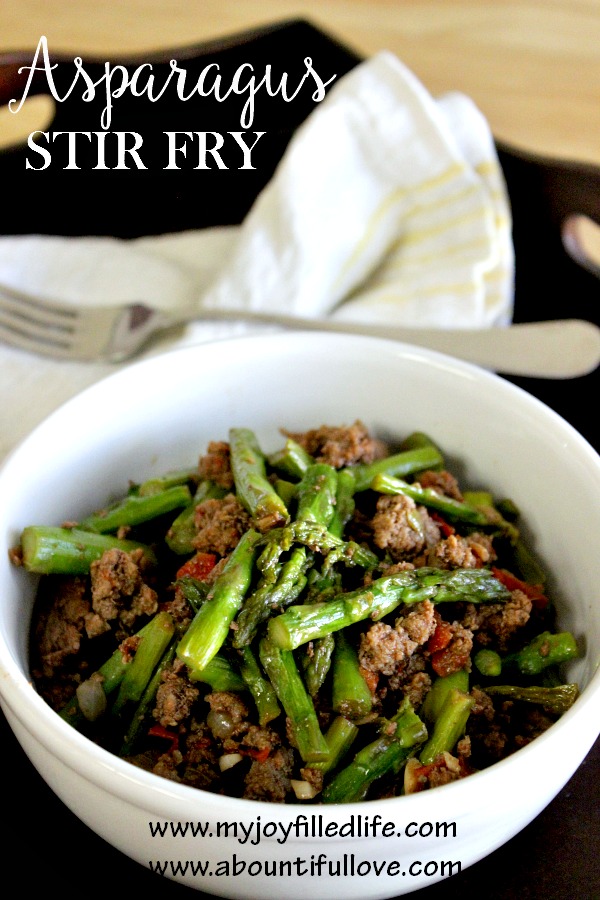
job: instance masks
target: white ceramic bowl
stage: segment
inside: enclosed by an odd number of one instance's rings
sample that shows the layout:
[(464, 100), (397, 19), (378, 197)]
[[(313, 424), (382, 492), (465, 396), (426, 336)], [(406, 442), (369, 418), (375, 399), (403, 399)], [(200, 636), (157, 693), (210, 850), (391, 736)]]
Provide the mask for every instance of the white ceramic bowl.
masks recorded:
[[(0, 473), (0, 567), (0, 693), (3, 710), (21, 745), (48, 784), (77, 816), (119, 850), (146, 866), (157, 854), (157, 840), (149, 834), (148, 822), (210, 822), (213, 836), (161, 837), (160, 858), (173, 860), (206, 859), (214, 869), (223, 859), (239, 865), (236, 875), (203, 878), (189, 872), (176, 878), (193, 888), (231, 898), (270, 896), (275, 888), (280, 898), (386, 898), (412, 892), (449, 874), (443, 863), (458, 860), (464, 869), (514, 836), (552, 800), (584, 759), (600, 730), (600, 606), (596, 600), (600, 575), (600, 458), (584, 439), (547, 407), (507, 382), (478, 368), (423, 350), (376, 339), (294, 333), (245, 338), (188, 348), (133, 364), (80, 394), (54, 413), (13, 452)], [(332, 807), (279, 806), (218, 796), (173, 783), (137, 769), (93, 745), (55, 715), (32, 688), (28, 674), (27, 633), (36, 580), (8, 563), (6, 549), (17, 542), (21, 529), (30, 523), (55, 524), (101, 506), (129, 481), (195, 461), (210, 439), (225, 438), (230, 425), (253, 427), (266, 451), (280, 446), (279, 426), (299, 430), (321, 424), (348, 424), (359, 418), (379, 435), (402, 437), (414, 429), (426, 431), (443, 447), (451, 469), (468, 472), (468, 482), (517, 501), (538, 554), (552, 573), (551, 591), (557, 602), (561, 626), (576, 633), (585, 653), (566, 673), (582, 687), (581, 696), (559, 722), (532, 744), (485, 771), (439, 789), (406, 797)], [(217, 822), (261, 823), (263, 840), (242, 845), (233, 833), (216, 837)], [(316, 875), (319, 854), (342, 867), (342, 876)], [(411, 877), (402, 876), (393, 861), (420, 861)], [(326, 837), (330, 823), (355, 831), (355, 837)], [(372, 834), (375, 823), (392, 823), (393, 838)], [(275, 880), (271, 866), (283, 862), (283, 875)], [(300, 871), (303, 859), (309, 874), (285, 875)], [(282, 828), (291, 829), (287, 841), (281, 841)]]

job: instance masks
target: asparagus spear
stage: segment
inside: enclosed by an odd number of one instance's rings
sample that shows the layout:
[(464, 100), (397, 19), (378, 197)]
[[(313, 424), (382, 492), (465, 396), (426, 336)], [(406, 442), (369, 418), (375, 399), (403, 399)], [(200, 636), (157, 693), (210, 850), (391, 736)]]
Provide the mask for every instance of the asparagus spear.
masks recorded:
[(270, 466), (296, 479), (301, 479), (309, 466), (314, 463), (314, 459), (301, 445), (291, 438), (287, 438), (283, 448), (269, 455), (267, 459)]
[(425, 698), (420, 710), (421, 717), (429, 724), (433, 724), (438, 718), (447, 696), (454, 689), (466, 694), (469, 690), (469, 672), (465, 669), (461, 669), (448, 675), (435, 677), (432, 685)]
[(250, 528), (242, 537), (228, 559), (221, 573), (217, 578), (207, 598), (198, 611), (178, 645), (177, 654), (193, 672), (202, 671), (220, 649), (229, 633), (230, 625), (241, 607), (244, 597), (248, 590), (252, 579), (257, 547), (260, 535)]
[(478, 651), (473, 660), (476, 667), (481, 674), (490, 677), (498, 677), (506, 667), (516, 666), (523, 675), (539, 675), (545, 668), (558, 665), (578, 657), (579, 653), (576, 640), (571, 632), (552, 633), (546, 630), (534, 638), (529, 644), (515, 652), (502, 656), (497, 652), (487, 648)]
[(416, 750), (427, 739), (427, 729), (415, 712), (409, 702), (405, 699), (394, 717), (383, 726), (378, 737), (372, 742), (357, 752), (350, 764), (341, 770), (325, 788), (322, 794), (322, 802), (329, 803), (357, 802), (365, 799), (372, 784), (386, 774), (398, 774), (409, 757), (415, 754)]
[(427, 467), (431, 469), (438, 470), (443, 469), (444, 463), (442, 451), (429, 435), (420, 431), (415, 431), (408, 435), (401, 443), (400, 450), (405, 451), (426, 447), (433, 448), (439, 455), (440, 461), (437, 465)]
[(548, 577), (537, 559), (522, 539), (518, 535), (512, 539), (513, 547), (513, 551), (517, 569), (525, 580), (530, 584), (539, 586), (542, 591)]
[(297, 489), (297, 506), (296, 519), (300, 521), (318, 523), (327, 529), (333, 517), (336, 505), (336, 494), (338, 477), (336, 471), (331, 465), (316, 463), (308, 467)]
[(335, 711), (350, 719), (358, 719), (368, 714), (372, 707), (372, 694), (361, 673), (357, 652), (345, 635), (344, 631), (339, 631), (336, 635), (332, 666), (332, 706)]
[(191, 494), (188, 486), (179, 484), (156, 493), (140, 494), (131, 494), (104, 510), (99, 511), (81, 520), (78, 524), (78, 529), (103, 534), (114, 532), (124, 526), (134, 526), (149, 521), (174, 510), (182, 508), (188, 505), (191, 499)]
[(489, 695), (498, 695), (510, 699), (542, 705), (547, 711), (559, 714), (566, 712), (572, 705), (579, 695), (579, 689), (577, 683), (568, 683), (549, 687), (545, 686), (495, 685), (488, 685), (484, 689)]
[(295, 500), (297, 492), (297, 484), (282, 478), (274, 478), (273, 485), (277, 493), (281, 498), (287, 509), (289, 509)]
[(561, 664), (579, 656), (577, 643), (572, 633), (568, 632), (552, 633), (545, 631), (537, 636), (527, 645), (515, 653), (505, 657), (504, 663), (508, 662), (516, 665), (522, 674), (529, 675), (536, 675), (549, 666)]
[(305, 602), (310, 603), (323, 601), (332, 599), (342, 592), (342, 584), (341, 573), (334, 568), (330, 568), (324, 567), (321, 572), (315, 566), (307, 573), (307, 590), (305, 598)]
[(337, 472), (337, 487), (336, 492), (335, 507), (332, 519), (328, 525), (329, 532), (336, 537), (341, 538), (344, 533), (346, 525), (353, 515), (355, 507), (354, 495), (355, 491), (355, 479), (353, 473), (348, 467)]
[(326, 773), (336, 768), (347, 753), (360, 732), (358, 726), (342, 715), (339, 715), (334, 718), (325, 735), (325, 739), (329, 750), (329, 755), (326, 761), (313, 763), (311, 767)]
[[(514, 548), (520, 543), (520, 539), (519, 530), (515, 523), (514, 517), (509, 518), (505, 518), (499, 504), (495, 501), (493, 495), (488, 491), (479, 490), (475, 491), (465, 491), (463, 494), (463, 501), (468, 505), (478, 508), (487, 518), (488, 524), (492, 525), (512, 543)], [(502, 506), (506, 509), (506, 501), (501, 502)]]
[(419, 754), (419, 761), (424, 764), (430, 764), (444, 751), (451, 752), (460, 738), (464, 734), (468, 718), (475, 703), (474, 699), (469, 694), (452, 687), (447, 693), (438, 714), (434, 720), (433, 731)]
[[(263, 581), (273, 584), (277, 581), (281, 571), (281, 565), (280, 561), (282, 554), (291, 549), (293, 542), (289, 537), (287, 529), (272, 529), (269, 533), (257, 561), (257, 567), (261, 574)], [(287, 540), (275, 540), (274, 535), (284, 535)]]
[(323, 685), (331, 667), (331, 663), (335, 646), (335, 638), (333, 634), (328, 634), (312, 643), (310, 656), (307, 652), (303, 657), (302, 661), (304, 672), (304, 679), (310, 695), (314, 698)]
[(263, 578), (257, 588), (244, 602), (235, 622), (235, 631), (232, 643), (234, 647), (240, 649), (251, 643), (263, 621), (267, 619), (274, 608), (282, 608), (293, 602), (305, 587), (306, 583), (305, 571), (311, 563), (304, 547), (295, 547), (289, 558), (281, 567), (279, 576), (274, 584)]
[(132, 663), (127, 668), (120, 685), (118, 694), (113, 704), (112, 710), (113, 714), (120, 714), (129, 701), (139, 702), (156, 668), (164, 654), (175, 632), (175, 624), (170, 614), (165, 611), (159, 611), (150, 622), (147, 630), (137, 648)]
[(210, 585), (191, 576), (187, 575), (177, 579), (174, 584), (180, 591), (194, 613), (197, 613), (201, 606), (205, 601), (210, 591)]
[(254, 699), (258, 714), (259, 724), (263, 727), (280, 715), (281, 711), (274, 688), (269, 680), (265, 678), (252, 649), (248, 646), (241, 651), (241, 675), (244, 682)]
[(372, 489), (380, 493), (391, 495), (403, 495), (426, 507), (432, 508), (451, 518), (472, 524), (482, 526), (490, 524), (488, 516), (480, 509), (465, 502), (458, 501), (442, 494), (431, 488), (423, 488), (418, 483), (410, 484), (404, 480), (382, 473), (375, 476), (371, 485)]
[(428, 443), (413, 449), (405, 450), (387, 457), (380, 459), (368, 464), (357, 464), (351, 468), (355, 478), (355, 492), (360, 492), (369, 489), (376, 475), (383, 474), (395, 476), (400, 478), (421, 471), (438, 467), (443, 461), (443, 457), (433, 443)]
[(245, 681), (230, 661), (223, 655), (217, 652), (202, 670), (194, 669), (189, 669), (189, 675), (190, 681), (197, 682), (201, 682), (210, 685), (213, 691), (231, 691), (238, 692), (246, 690), (247, 686)]
[(199, 476), (197, 467), (192, 469), (183, 469), (171, 471), (155, 477), (146, 480), (138, 485), (137, 490), (138, 495), (145, 496), (161, 492), (172, 487), (180, 485), (194, 486), (198, 481)]
[[(297, 493), (298, 502), (295, 521), (316, 524), (326, 529), (331, 523), (337, 510), (338, 486), (338, 473), (331, 465), (314, 463), (308, 466), (298, 486)], [(316, 641), (311, 647), (311, 653), (303, 655), (302, 662), (305, 683), (311, 696), (315, 696), (323, 684), (329, 670), (335, 642), (332, 635), (328, 635)], [(298, 549), (306, 553), (305, 546)], [(332, 577), (328, 572), (327, 579)]]
[(229, 432), (230, 456), (231, 466), (238, 498), (253, 518), (258, 530), (262, 532), (285, 523), (289, 520), (288, 510), (280, 497), (266, 476), (266, 462), (253, 431), (246, 428), (232, 428)]
[(271, 619), (268, 626), (269, 635), (274, 643), (283, 649), (294, 649), (304, 643), (368, 618), (378, 620), (394, 610), (400, 603), (411, 604), (427, 599), (435, 603), (467, 600), (474, 603), (507, 600), (511, 594), (488, 569), (467, 568), (447, 570), (425, 567), (419, 569), (403, 571), (374, 580), (370, 585), (341, 595), (329, 602), (291, 606), (282, 614)]
[(281, 539), (283, 546), (295, 541), (304, 544), (317, 553), (327, 556), (330, 565), (342, 560), (346, 565), (356, 565), (366, 569), (376, 568), (380, 561), (376, 554), (367, 548), (352, 541), (345, 541), (338, 537), (322, 525), (315, 522), (296, 520), (286, 528), (271, 533), (269, 537), (276, 541)]
[(296, 543), (303, 544), (314, 552), (325, 556), (327, 569), (340, 561), (350, 566), (359, 566), (365, 569), (373, 569), (380, 563), (377, 555), (367, 548), (352, 541), (345, 541), (335, 535), (318, 523), (296, 519), (284, 528), (273, 528), (265, 537), (265, 546), (258, 560), (258, 567), (265, 578), (275, 581), (277, 568), (281, 555)]
[(153, 703), (165, 669), (172, 662), (175, 655), (175, 643), (171, 643), (156, 668), (141, 697), (137, 707), (132, 717), (120, 750), (120, 756), (125, 757), (131, 755), (139, 736), (141, 728), (148, 714)]
[[(373, 568), (379, 561), (376, 555), (369, 550), (352, 542), (346, 542), (328, 530), (325, 523), (333, 518), (336, 501), (333, 495), (337, 481), (337, 474), (331, 466), (315, 465), (308, 468), (305, 478), (298, 487), (298, 508), (295, 520), (285, 528), (273, 528), (265, 538), (265, 545), (257, 563), (264, 579), (258, 590), (265, 596), (269, 595), (268, 582), (275, 583), (286, 574), (281, 575), (280, 562), (282, 554), (291, 549), (295, 543), (300, 543), (314, 551), (327, 556), (328, 567), (340, 558), (350, 565), (360, 565), (366, 568)], [(246, 621), (255, 622), (257, 609), (265, 608), (261, 596), (250, 599), (240, 617), (241, 632), (235, 639), (236, 646), (243, 646), (251, 637), (251, 632), (247, 630)], [(292, 554), (292, 559), (304, 559), (304, 547)], [(280, 604), (276, 597), (269, 601), (271, 607)], [(298, 585), (297, 595), (304, 588), (306, 581)], [(286, 598), (286, 606), (292, 598)]]
[(136, 541), (122, 540), (110, 535), (99, 534), (78, 529), (48, 526), (28, 526), (22, 531), (20, 543), (23, 565), (29, 571), (44, 575), (56, 574), (80, 575), (89, 573), (91, 563), (101, 557), (106, 550), (116, 548), (129, 552), (140, 549), (149, 563), (156, 564), (155, 554), (149, 546)]
[(291, 651), (282, 650), (276, 646), (267, 638), (263, 638), (259, 645), (259, 654), (262, 665), (269, 678), (290, 722), (296, 745), (303, 761), (310, 764), (328, 759), (329, 749), (320, 728), (315, 709), (298, 671), (294, 657)]

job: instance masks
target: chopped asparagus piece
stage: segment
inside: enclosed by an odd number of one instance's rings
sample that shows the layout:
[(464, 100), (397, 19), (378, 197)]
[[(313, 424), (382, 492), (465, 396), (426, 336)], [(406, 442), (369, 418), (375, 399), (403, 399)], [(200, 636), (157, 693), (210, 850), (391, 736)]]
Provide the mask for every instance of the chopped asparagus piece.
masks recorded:
[(545, 631), (533, 639), (527, 646), (505, 658), (504, 662), (515, 664), (523, 675), (537, 675), (547, 667), (564, 663), (579, 656), (579, 650), (575, 639), (572, 633), (568, 632), (553, 633)]
[(469, 695), (453, 687), (446, 695), (440, 710), (433, 724), (433, 730), (418, 757), (423, 764), (431, 764), (443, 751), (451, 752), (460, 738), (464, 735), (468, 718), (475, 703), (474, 699)]
[(120, 714), (129, 701), (139, 702), (156, 668), (163, 656), (175, 632), (175, 624), (170, 614), (165, 611), (159, 611), (150, 622), (146, 632), (140, 641), (131, 664), (127, 669), (119, 687), (119, 691), (112, 708), (114, 714)]
[(254, 433), (248, 428), (232, 428), (229, 432), (230, 456), (232, 470), (238, 498), (253, 518), (257, 529), (262, 532), (285, 523), (289, 520), (288, 510), (273, 486), (266, 477), (265, 460)]
[(297, 747), (301, 757), (308, 764), (327, 760), (329, 756), (329, 749), (321, 731), (313, 703), (307, 692), (299, 673), (292, 652), (279, 649), (267, 638), (262, 638), (259, 647), (259, 653), (261, 662), (289, 719)]
[(380, 734), (374, 741), (358, 751), (349, 765), (342, 769), (325, 788), (322, 794), (323, 803), (334, 803), (357, 802), (365, 799), (372, 784), (384, 775), (399, 773), (409, 757), (413, 756), (427, 738), (427, 729), (408, 701), (404, 701), (396, 715), (382, 727)]
[(488, 694), (500, 696), (529, 703), (539, 704), (548, 711), (557, 714), (561, 714), (567, 711), (573, 704), (579, 695), (579, 689), (577, 683), (569, 683), (549, 687), (543, 686), (488, 685), (484, 689)]
[(106, 550), (116, 548), (128, 552), (141, 550), (149, 563), (156, 565), (156, 556), (150, 547), (136, 541), (122, 540), (112, 536), (68, 528), (48, 526), (28, 526), (23, 531), (21, 537), (21, 546), (23, 565), (29, 571), (44, 575), (55, 574), (82, 575), (88, 573), (92, 562), (100, 558)]
[(201, 682), (210, 685), (213, 691), (230, 691), (239, 692), (247, 690), (247, 685), (241, 674), (225, 656), (218, 653), (200, 670), (188, 668), (189, 675), (191, 682)]
[(138, 525), (152, 520), (176, 509), (180, 509), (188, 505), (191, 499), (191, 494), (187, 485), (177, 485), (156, 493), (140, 494), (132, 494), (115, 504), (83, 519), (78, 524), (78, 529), (103, 534), (115, 532), (121, 527)]
[(435, 509), (450, 518), (467, 522), (476, 525), (484, 526), (490, 523), (487, 515), (479, 509), (465, 502), (458, 501), (442, 494), (432, 488), (425, 488), (416, 483), (410, 484), (398, 478), (385, 474), (377, 474), (372, 482), (372, 489), (377, 492), (392, 495), (403, 495), (424, 506)]
[(177, 654), (194, 672), (202, 671), (221, 648), (229, 633), (231, 623), (239, 611), (252, 580), (258, 542), (260, 537), (256, 531), (250, 529), (242, 537), (228, 559), (221, 573), (216, 579), (208, 596), (198, 611), (178, 645)]
[(240, 667), (243, 680), (254, 700), (257, 708), (259, 724), (263, 727), (279, 716), (281, 712), (276, 693), (269, 680), (265, 678), (257, 661), (253, 651), (250, 647), (245, 647), (241, 652), (241, 662)]
[(359, 734), (359, 727), (341, 714), (334, 718), (325, 735), (325, 739), (329, 749), (329, 756), (326, 761), (314, 763), (311, 767), (326, 773), (336, 768), (347, 753)]
[(420, 471), (435, 468), (443, 462), (443, 458), (434, 444), (424, 444), (424, 445), (411, 449), (380, 459), (368, 464), (358, 464), (352, 467), (355, 480), (355, 489), (357, 493), (370, 488), (375, 476), (381, 474), (391, 475), (402, 478)]
[(376, 579), (367, 587), (343, 594), (329, 602), (291, 606), (282, 614), (271, 619), (268, 626), (271, 640), (283, 649), (294, 649), (305, 643), (365, 619), (378, 620), (394, 610), (400, 603), (411, 604), (427, 599), (435, 603), (465, 600), (472, 602), (502, 601), (511, 597), (508, 591), (488, 569), (469, 568), (450, 570), (444, 570), (425, 567), (419, 569), (403, 571)]
[(343, 630), (336, 634), (332, 665), (332, 706), (335, 711), (350, 719), (359, 719), (371, 712), (373, 700), (371, 692), (361, 672), (357, 651), (347, 638)]

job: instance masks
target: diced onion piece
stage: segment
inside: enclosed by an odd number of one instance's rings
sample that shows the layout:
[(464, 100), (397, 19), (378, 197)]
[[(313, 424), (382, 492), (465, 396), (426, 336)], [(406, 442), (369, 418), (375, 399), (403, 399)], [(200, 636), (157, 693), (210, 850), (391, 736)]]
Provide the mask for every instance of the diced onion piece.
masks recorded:
[(219, 767), (222, 772), (233, 767), (243, 759), (242, 755), (238, 753), (229, 753), (222, 755), (219, 759)]
[(308, 782), (303, 780), (291, 780), (291, 785), (297, 799), (302, 800), (309, 800), (314, 798), (318, 792), (314, 786)]
[(106, 712), (107, 702), (101, 679), (92, 677), (78, 685), (76, 692), (77, 701), (80, 709), (83, 715), (87, 720), (92, 722), (96, 720)]
[(404, 774), (404, 793), (406, 795), (418, 792), (422, 787), (416, 772), (423, 766), (416, 757), (410, 757), (405, 765)]
[(223, 740), (231, 736), (235, 730), (236, 725), (230, 715), (222, 711), (214, 710), (210, 710), (207, 716), (207, 725), (211, 730), (215, 738)]
[(451, 772), (455, 774), (460, 774), (461, 770), (460, 765), (460, 761), (454, 756), (448, 752), (444, 750), (443, 755), (445, 764), (447, 769)]

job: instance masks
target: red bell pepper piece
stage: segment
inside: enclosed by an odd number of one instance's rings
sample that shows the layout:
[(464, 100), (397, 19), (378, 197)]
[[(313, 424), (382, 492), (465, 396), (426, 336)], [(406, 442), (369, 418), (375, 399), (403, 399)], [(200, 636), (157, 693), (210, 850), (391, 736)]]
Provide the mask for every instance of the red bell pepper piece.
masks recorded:
[(269, 756), (271, 751), (270, 747), (267, 746), (260, 749), (252, 748), (244, 748), (239, 751), (242, 755), (248, 756), (254, 760), (261, 762), (265, 762)]
[(533, 585), (518, 578), (508, 570), (492, 567), (492, 571), (495, 577), (510, 591), (516, 590), (520, 590), (531, 600), (534, 607), (540, 610), (545, 608), (549, 602), (548, 598), (544, 593), (541, 585)]
[(435, 630), (429, 639), (426, 647), (427, 651), (433, 654), (446, 648), (451, 641), (453, 633), (450, 624), (440, 619), (439, 619)]
[(157, 737), (169, 741), (171, 746), (168, 748), (168, 752), (172, 752), (178, 749), (179, 745), (179, 736), (161, 725), (158, 724), (151, 727), (148, 732), (149, 736)]
[(443, 536), (447, 537), (455, 533), (456, 529), (449, 523), (435, 510), (430, 510), (429, 515), (438, 525)]
[(204, 582), (218, 561), (216, 554), (199, 551), (177, 570), (176, 577), (178, 579), (188, 576), (196, 579)]

